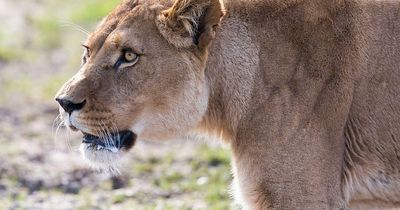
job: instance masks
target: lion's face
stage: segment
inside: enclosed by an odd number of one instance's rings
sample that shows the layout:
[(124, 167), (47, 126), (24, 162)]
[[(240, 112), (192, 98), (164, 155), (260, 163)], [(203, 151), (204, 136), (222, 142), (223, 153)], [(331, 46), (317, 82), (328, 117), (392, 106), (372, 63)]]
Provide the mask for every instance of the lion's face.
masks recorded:
[(204, 74), (206, 55), (206, 49), (201, 49), (195, 44), (183, 48), (173, 44), (166, 39), (172, 38), (162, 33), (162, 27), (166, 27), (167, 15), (155, 6), (138, 5), (128, 1), (119, 6), (114, 12), (110, 14), (84, 44), (86, 48), (81, 68), (58, 92), (56, 98), (60, 105), (60, 112), (65, 124), (73, 130), (80, 130), (84, 135), (81, 147), (82, 155), (96, 166), (103, 168), (113, 166), (122, 153), (130, 149), (137, 137), (141, 139), (164, 139), (176, 137), (197, 125), (206, 111), (208, 98), (208, 89)]

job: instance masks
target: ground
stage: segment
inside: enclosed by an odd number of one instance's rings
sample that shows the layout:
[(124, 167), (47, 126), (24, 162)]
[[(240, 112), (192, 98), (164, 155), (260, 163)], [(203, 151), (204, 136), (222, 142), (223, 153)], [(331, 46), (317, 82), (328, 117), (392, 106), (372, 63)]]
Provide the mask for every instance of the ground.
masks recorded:
[(0, 196), (0, 209), (49, 209), (53, 210), (100, 209), (208, 209), (214, 210), (234, 208), (230, 198), (229, 185), (231, 181), (229, 150), (223, 148), (215, 140), (206, 143), (201, 140), (187, 139), (164, 143), (139, 142), (125, 158), (121, 175), (114, 177), (110, 175), (91, 170), (81, 157), (78, 150), (81, 136), (77, 133), (69, 132), (63, 127), (58, 128), (58, 107), (53, 97), (60, 86), (79, 69), (81, 51), (80, 44), (86, 37), (85, 31), (93, 29), (96, 23), (120, 1), (116, 0), (88, 0), (84, 1), (74, 0), (65, 1), (57, 0), (0, 0), (0, 19), (5, 21), (0, 21)]

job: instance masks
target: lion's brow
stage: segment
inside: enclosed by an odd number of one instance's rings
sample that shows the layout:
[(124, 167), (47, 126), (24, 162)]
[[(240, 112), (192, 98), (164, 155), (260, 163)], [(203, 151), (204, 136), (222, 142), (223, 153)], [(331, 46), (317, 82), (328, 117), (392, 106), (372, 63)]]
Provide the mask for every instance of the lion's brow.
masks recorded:
[(90, 51), (90, 47), (89, 46), (85, 44), (81, 44), (82, 48), (83, 47), (88, 51)]
[(86, 56), (88, 56), (89, 57), (91, 53), (91, 48), (86, 44), (82, 44), (80, 45), (86, 49)]
[(119, 48), (119, 47), (121, 44), (122, 37), (120, 33), (116, 33), (118, 34), (113, 35), (110, 41), (110, 44), (114, 46), (116, 47), (114, 48)]

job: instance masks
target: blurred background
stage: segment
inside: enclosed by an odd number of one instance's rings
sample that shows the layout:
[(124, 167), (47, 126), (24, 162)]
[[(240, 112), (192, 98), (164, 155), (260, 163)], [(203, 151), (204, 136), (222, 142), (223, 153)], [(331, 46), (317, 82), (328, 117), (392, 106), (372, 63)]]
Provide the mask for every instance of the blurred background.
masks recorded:
[(0, 0), (0, 209), (27, 209), (31, 210), (42, 209), (56, 210), (73, 209), (197, 209), (232, 209), (229, 190), (231, 179), (229, 152), (218, 145), (195, 140), (178, 140), (164, 144), (144, 142), (139, 142), (127, 155), (121, 176), (114, 177), (91, 170), (83, 161), (78, 150), (81, 135), (69, 132), (63, 126), (58, 129), (58, 121), (54, 121), (58, 114), (58, 108), (53, 98), (59, 87), (78, 70), (83, 49), (80, 45), (86, 37), (85, 31), (93, 30), (97, 22), (121, 1), (117, 0)]

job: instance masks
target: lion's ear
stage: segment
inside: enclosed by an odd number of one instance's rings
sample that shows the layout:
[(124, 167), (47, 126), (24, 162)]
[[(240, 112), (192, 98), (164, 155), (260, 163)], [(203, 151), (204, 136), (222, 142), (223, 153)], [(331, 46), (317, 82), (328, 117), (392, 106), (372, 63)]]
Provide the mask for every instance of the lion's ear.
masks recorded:
[(180, 48), (186, 48), (196, 44), (200, 49), (207, 47), (215, 35), (215, 30), (221, 19), (224, 14), (223, 7), (219, 0), (175, 0), (174, 5), (170, 8), (161, 12), (161, 13), (157, 18), (157, 25), (162, 35), (172, 44)]

